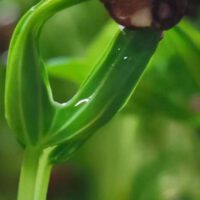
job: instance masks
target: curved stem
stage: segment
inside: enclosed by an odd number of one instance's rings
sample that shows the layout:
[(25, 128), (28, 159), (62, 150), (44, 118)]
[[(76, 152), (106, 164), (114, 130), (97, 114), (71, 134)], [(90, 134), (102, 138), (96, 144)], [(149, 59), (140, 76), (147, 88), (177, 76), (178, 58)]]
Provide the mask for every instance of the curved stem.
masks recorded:
[(49, 180), (51, 170), (51, 166), (48, 161), (48, 156), (50, 152), (47, 150), (43, 151), (30, 148), (27, 148), (24, 155), (24, 159), (21, 172), (20, 178), (20, 182), (18, 192), (18, 200), (45, 200), (46, 198), (47, 191)]

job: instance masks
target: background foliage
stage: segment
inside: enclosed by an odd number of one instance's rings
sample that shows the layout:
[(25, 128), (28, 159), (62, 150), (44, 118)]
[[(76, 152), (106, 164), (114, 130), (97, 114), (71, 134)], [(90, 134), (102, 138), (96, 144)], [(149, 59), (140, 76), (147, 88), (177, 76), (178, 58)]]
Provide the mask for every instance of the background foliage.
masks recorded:
[[(125, 108), (106, 126), (102, 129), (72, 158), (64, 165), (56, 167), (52, 176), (49, 191), (48, 200), (148, 200), (200, 200), (200, 158), (199, 154), (200, 132), (200, 81), (199, 77), (200, 71), (200, 20), (197, 13), (195, 17), (187, 17), (179, 26), (164, 34), (164, 38), (148, 69), (137, 88), (135, 94)], [(109, 23), (109, 19), (102, 5), (96, 1), (83, 4), (61, 12), (50, 20), (46, 25), (41, 37), (41, 47), (43, 55), (48, 65), (49, 74), (55, 99), (60, 102), (66, 101), (76, 92), (80, 84), (98, 58), (98, 56), (112, 34), (112, 27)], [(23, 0), (0, 0), (0, 54), (1, 58), (0, 69), (0, 187), (0, 200), (15, 200), (22, 151), (13, 137), (5, 122), (3, 105), (4, 93), (4, 81), (6, 70), (6, 53), (13, 28), (20, 17), (36, 0), (29, 1)]]

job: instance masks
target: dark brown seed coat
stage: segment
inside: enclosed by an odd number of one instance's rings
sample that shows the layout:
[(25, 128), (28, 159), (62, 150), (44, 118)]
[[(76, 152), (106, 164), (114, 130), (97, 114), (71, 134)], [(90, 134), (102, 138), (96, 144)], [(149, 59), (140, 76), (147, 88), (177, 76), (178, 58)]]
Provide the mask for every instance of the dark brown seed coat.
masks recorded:
[(180, 21), (184, 15), (187, 7), (187, 0), (102, 0), (102, 1), (112, 17), (120, 24), (128, 28), (134, 29), (147, 28), (152, 28), (162, 30), (168, 29), (172, 27)]

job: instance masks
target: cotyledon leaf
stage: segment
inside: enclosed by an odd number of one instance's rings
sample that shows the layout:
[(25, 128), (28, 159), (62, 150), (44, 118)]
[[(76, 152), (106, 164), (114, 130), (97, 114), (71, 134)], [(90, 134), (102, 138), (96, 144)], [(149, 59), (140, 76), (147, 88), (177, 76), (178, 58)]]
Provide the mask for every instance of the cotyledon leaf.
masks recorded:
[(41, 29), (45, 21), (46, 21), (53, 15), (62, 9), (88, 0), (44, 0), (29, 10), (20, 21), (14, 33), (9, 51), (7, 76), (6, 81), (6, 92), (5, 97), (6, 101), (6, 116), (8, 123), (13, 130), (19, 140), (26, 145), (32, 145), (34, 146), (41, 142), (51, 123), (53, 117), (56, 109), (55, 102), (53, 101), (44, 64), (41, 58), (39, 50), (39, 38)]
[[(78, 92), (66, 107), (57, 112), (54, 126), (51, 130), (51, 134), (54, 135), (53, 140), (49, 140), (49, 145), (53, 145), (55, 140), (58, 141), (66, 140), (67, 141), (57, 146), (51, 155), (51, 162), (62, 162), (85, 141), (88, 137), (112, 118), (122, 107), (132, 93), (142, 75), (145, 70), (148, 63), (156, 48), (157, 44), (160, 39), (160, 34), (152, 31), (146, 30), (134, 32), (126, 29), (118, 35), (112, 48), (105, 61), (93, 72), (82, 86)], [(68, 111), (69, 120), (64, 123), (64, 117)]]
[(125, 29), (115, 34), (110, 44), (112, 46), (111, 50), (104, 55), (101, 62), (95, 67), (81, 86), (77, 93), (71, 100), (64, 104), (60, 104), (54, 101), (51, 92), (45, 67), (39, 52), (39, 35), (41, 27), (48, 18), (61, 9), (83, 1), (80, 0), (53, 0), (47, 0), (40, 3), (28, 12), (21, 21), (17, 27), (13, 37), (9, 54), (7, 78), (6, 83), (6, 116), (9, 124), (12, 128), (21, 142), (27, 146), (34, 146), (42, 148), (53, 147), (53, 151), (50, 158), (52, 162), (57, 162), (61, 161), (81, 145), (89, 136), (106, 123), (120, 110), (127, 101), (145, 70), (148, 63), (155, 51), (160, 39), (160, 32), (149, 30), (134, 31)]

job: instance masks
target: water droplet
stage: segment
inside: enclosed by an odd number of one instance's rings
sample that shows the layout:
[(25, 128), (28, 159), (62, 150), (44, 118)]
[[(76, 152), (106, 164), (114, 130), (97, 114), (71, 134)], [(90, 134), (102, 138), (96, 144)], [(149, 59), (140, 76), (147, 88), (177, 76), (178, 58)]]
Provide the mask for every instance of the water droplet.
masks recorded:
[(129, 58), (126, 56), (122, 59), (127, 60)]
[(90, 100), (90, 98), (85, 98), (87, 99), (83, 99), (79, 101), (75, 104), (75, 108), (76, 107), (89, 102)]

